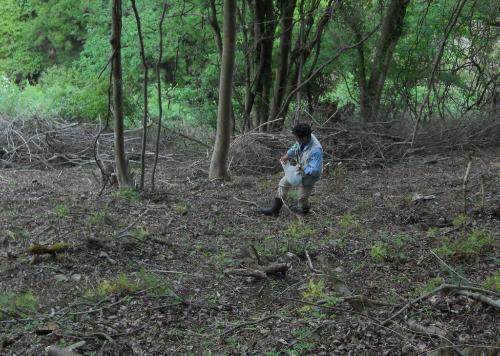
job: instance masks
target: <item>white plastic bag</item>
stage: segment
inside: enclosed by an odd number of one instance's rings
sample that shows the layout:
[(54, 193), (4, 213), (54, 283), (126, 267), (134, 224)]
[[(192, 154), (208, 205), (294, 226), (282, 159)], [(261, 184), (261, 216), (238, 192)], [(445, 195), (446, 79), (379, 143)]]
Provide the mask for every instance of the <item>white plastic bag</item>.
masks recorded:
[(290, 164), (291, 163), (287, 161), (286, 163), (281, 162), (287, 181), (293, 186), (297, 186), (301, 184), (302, 180), (302, 177), (298, 169), (298, 166), (294, 166)]

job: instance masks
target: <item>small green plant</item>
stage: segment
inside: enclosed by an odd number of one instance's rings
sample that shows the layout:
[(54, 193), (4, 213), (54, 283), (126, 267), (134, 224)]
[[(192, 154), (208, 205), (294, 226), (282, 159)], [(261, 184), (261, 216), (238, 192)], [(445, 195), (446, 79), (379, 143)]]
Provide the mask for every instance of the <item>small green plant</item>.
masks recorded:
[[(325, 291), (325, 286), (323, 280), (315, 281), (314, 279), (310, 279), (308, 282), (307, 288), (302, 292), (302, 296), (303, 300), (307, 303), (315, 303), (320, 300), (324, 299), (327, 295)], [(315, 309), (315, 305), (306, 304), (299, 309), (300, 312), (305, 313), (309, 313)]]
[(139, 284), (135, 281), (130, 280), (128, 276), (122, 273), (114, 280), (109, 280), (105, 279), (101, 281), (95, 290), (89, 290), (85, 293), (85, 297), (90, 299), (95, 300), (101, 299), (115, 294), (120, 295), (126, 295), (134, 292), (139, 289)]
[(427, 230), (426, 235), (426, 236), (430, 238), (434, 238), (440, 235), (440, 229), (437, 227), (431, 227)]
[(139, 273), (139, 283), (142, 288), (150, 290), (149, 294), (156, 296), (172, 296), (178, 298), (176, 294), (165, 280), (160, 276), (154, 273), (141, 269)]
[(339, 225), (343, 233), (362, 233), (363, 229), (361, 225), (357, 220), (354, 215), (350, 213), (345, 213), (341, 218), (339, 222)]
[(388, 255), (388, 251), (387, 244), (381, 241), (376, 241), (370, 248), (370, 255), (373, 261), (377, 263), (379, 263), (383, 262), (387, 259)]
[(428, 280), (425, 286), (418, 288), (415, 289), (414, 296), (419, 295), (430, 292), (438, 287), (444, 283), (444, 279), (440, 277), (435, 277)]
[(295, 220), (289, 224), (285, 232), (286, 237), (292, 240), (299, 240), (308, 237), (313, 237), (316, 233), (315, 229), (303, 222), (299, 220)]
[(484, 230), (474, 230), (465, 238), (459, 238), (452, 241), (451, 239), (447, 238), (442, 239), (440, 246), (433, 251), (444, 257), (471, 257), (477, 255), (493, 245), (494, 239), (490, 231)]
[(53, 209), (54, 213), (57, 217), (61, 219), (64, 218), (69, 215), (69, 208), (64, 205), (58, 205)]
[(132, 188), (123, 188), (119, 190), (112, 193), (112, 196), (116, 198), (123, 199), (132, 202), (136, 202), (140, 200), (140, 193)]
[(463, 227), (468, 224), (469, 220), (469, 218), (465, 213), (464, 215), (463, 213), (458, 215), (453, 219), (452, 223), (455, 228), (459, 228)]
[(92, 225), (101, 225), (104, 221), (106, 217), (106, 212), (104, 211), (98, 211), (92, 213), (89, 218), (89, 223)]
[(290, 189), (292, 190), (289, 190), (287, 195), (289, 199), (293, 201), (297, 201), (299, 196), (298, 191), (299, 190), (294, 189)]
[(482, 285), (483, 285), (484, 288), (492, 290), (496, 292), (500, 292), (500, 270), (498, 270), (492, 275), (486, 278)]
[(230, 258), (226, 252), (220, 252), (220, 253), (212, 255), (210, 258), (213, 263), (219, 268), (224, 268), (228, 266), (233, 263), (233, 259)]
[(138, 227), (138, 228), (133, 229), (130, 231), (130, 235), (137, 240), (144, 242), (147, 236), (149, 236), (149, 232), (146, 228), (142, 227)]
[(32, 294), (32, 292), (26, 292), (17, 294), (8, 292), (6, 293), (0, 293), (0, 321), (5, 317), (13, 316), (16, 317), (26, 317), (34, 313), (38, 310), (39, 305), (37, 297)]
[(177, 203), (174, 208), (176, 212), (177, 213), (181, 215), (186, 215), (189, 211), (189, 206), (183, 203)]

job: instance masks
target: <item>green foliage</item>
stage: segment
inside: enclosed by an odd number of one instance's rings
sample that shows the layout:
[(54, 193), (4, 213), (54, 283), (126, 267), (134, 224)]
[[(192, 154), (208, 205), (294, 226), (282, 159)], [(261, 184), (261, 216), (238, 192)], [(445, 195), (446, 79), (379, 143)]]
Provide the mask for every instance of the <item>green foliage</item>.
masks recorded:
[(7, 292), (2, 292), (0, 295), (0, 321), (8, 317), (26, 317), (35, 313), (38, 309), (39, 305), (38, 298), (32, 294), (32, 292), (15, 293)]
[(177, 203), (175, 206), (174, 210), (180, 215), (186, 215), (189, 211), (189, 207), (187, 204), (183, 203)]
[(145, 228), (141, 226), (142, 227), (135, 228), (130, 231), (130, 235), (134, 238), (140, 241), (144, 242), (147, 236), (149, 236), (149, 231)]
[(61, 219), (69, 215), (69, 208), (64, 205), (59, 205), (54, 208), (54, 213), (57, 217)]
[(139, 273), (139, 283), (141, 286), (141, 288), (148, 289), (150, 294), (157, 296), (170, 296), (179, 299), (179, 298), (169, 285), (167, 281), (163, 278), (154, 273), (142, 269)]
[(492, 290), (500, 293), (500, 270), (497, 270), (494, 274), (486, 278), (482, 285), (483, 285), (484, 288)]
[(455, 228), (459, 228), (463, 227), (468, 224), (469, 220), (469, 217), (465, 214), (462, 213), (462, 214), (457, 215), (453, 220), (453, 225)]
[(285, 236), (289, 239), (294, 240), (300, 240), (308, 237), (312, 237), (316, 234), (316, 230), (312, 227), (305, 223), (299, 220), (293, 220), (288, 226), (285, 232)]
[(489, 249), (494, 243), (494, 238), (491, 232), (484, 230), (479, 230), (475, 229), (466, 237), (462, 237), (452, 240), (446, 237), (441, 240), (441, 244), (433, 250), (438, 254), (445, 257), (472, 257), (477, 255), (483, 251)]
[(126, 295), (134, 292), (138, 290), (139, 286), (138, 282), (130, 280), (128, 276), (122, 273), (114, 280), (102, 279), (96, 288), (88, 290), (84, 295), (86, 298), (94, 300), (102, 299), (111, 295)]
[[(313, 278), (308, 281), (307, 287), (302, 293), (303, 300), (307, 303), (315, 303), (325, 298), (327, 295), (325, 291), (325, 285), (323, 280), (319, 280), (316, 282)], [(305, 305), (301, 307), (299, 311), (303, 313), (309, 313), (317, 308), (313, 305), (309, 304), (305, 304)]]
[(373, 261), (379, 263), (383, 262), (387, 259), (388, 255), (388, 250), (387, 246), (384, 242), (378, 241), (371, 245), (370, 250), (370, 255)]
[(435, 277), (428, 280), (425, 286), (415, 289), (414, 295), (422, 295), (422, 294), (430, 292), (438, 287), (444, 283), (444, 279), (440, 277)]
[(123, 188), (119, 190), (112, 193), (112, 197), (123, 199), (131, 202), (135, 202), (139, 201), (141, 197), (139, 192), (132, 188)]
[(434, 238), (440, 235), (440, 229), (437, 227), (431, 227), (427, 230), (426, 235), (426, 236), (430, 238)]
[(106, 212), (104, 211), (98, 211), (92, 213), (89, 218), (89, 223), (92, 225), (102, 225), (105, 220), (106, 216)]

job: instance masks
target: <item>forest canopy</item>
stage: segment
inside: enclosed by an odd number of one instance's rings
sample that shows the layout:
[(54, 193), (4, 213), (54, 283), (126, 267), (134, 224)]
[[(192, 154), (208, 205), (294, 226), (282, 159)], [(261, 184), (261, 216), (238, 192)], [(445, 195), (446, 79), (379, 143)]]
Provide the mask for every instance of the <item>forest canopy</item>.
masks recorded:
[[(237, 131), (253, 128), (265, 122), (300, 111), (309, 115), (328, 115), (338, 109), (343, 112), (358, 113), (367, 121), (372, 117), (416, 118), (425, 99), (424, 117), (459, 118), (466, 114), (491, 110), (498, 102), (498, 64), (500, 59), (498, 2), (486, 0), (468, 1), (443, 0), (387, 1), (349, 1), (303, 0), (253, 1), (237, 1), (236, 47), (232, 102)], [(106, 116), (109, 79), (106, 68), (110, 56), (111, 8), (109, 1), (49, 0), (3, 0), (0, 22), (0, 114), (13, 117), (28, 116), (93, 121)], [(213, 0), (169, 2), (164, 26), (163, 56), (160, 64), (165, 121), (168, 126), (216, 127), (223, 13), (221, 2)], [(140, 56), (136, 22), (130, 2), (124, 1), (123, 7), (122, 54), (126, 126), (139, 126), (143, 110), (142, 91), (143, 64)], [(155, 69), (159, 51), (159, 21), (164, 2), (155, 0), (143, 0), (136, 3), (140, 16), (150, 83), (156, 83)], [(150, 118), (158, 117), (158, 110), (155, 84), (149, 86)], [(456, 13), (456, 22), (450, 22)]]

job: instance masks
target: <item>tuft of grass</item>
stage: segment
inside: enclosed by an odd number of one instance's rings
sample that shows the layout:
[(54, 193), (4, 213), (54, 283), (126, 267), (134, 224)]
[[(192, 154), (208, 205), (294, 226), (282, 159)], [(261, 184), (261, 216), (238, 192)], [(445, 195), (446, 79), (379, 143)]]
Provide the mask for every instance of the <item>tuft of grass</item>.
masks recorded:
[(177, 213), (181, 215), (186, 215), (189, 211), (189, 206), (187, 204), (181, 203), (177, 203), (174, 208), (176, 212)]
[(430, 238), (434, 238), (440, 235), (440, 229), (437, 227), (431, 227), (427, 230), (426, 235), (426, 236)]
[(339, 222), (339, 225), (341, 229), (344, 233), (363, 233), (363, 228), (359, 222), (355, 217), (354, 215), (350, 213), (345, 213), (341, 218)]
[(285, 236), (290, 239), (293, 240), (299, 240), (308, 237), (312, 237), (316, 234), (316, 230), (310, 226), (305, 223), (300, 221), (301, 220), (295, 220), (289, 224), (285, 232)]
[(141, 286), (141, 288), (150, 289), (150, 294), (156, 296), (169, 296), (177, 298), (175, 299), (180, 299), (165, 280), (160, 276), (154, 273), (141, 269), (139, 273), (139, 283)]
[(442, 239), (440, 246), (433, 251), (444, 257), (469, 257), (476, 256), (483, 251), (491, 247), (494, 243), (494, 238), (490, 231), (475, 229), (465, 238), (460, 238), (452, 241), (451, 239), (447, 238)]
[[(311, 303), (315, 303), (322, 299), (326, 298), (327, 295), (325, 291), (325, 286), (324, 281), (320, 279), (317, 282), (313, 279), (309, 279), (307, 287), (302, 293), (302, 297), (305, 302)], [(308, 313), (316, 309), (314, 305), (305, 304), (298, 310), (302, 313)]]
[(56, 216), (61, 219), (64, 218), (69, 215), (69, 208), (64, 205), (57, 205), (54, 209), (53, 211)]
[(482, 285), (483, 285), (484, 288), (489, 289), (493, 291), (498, 292), (500, 293), (500, 270), (497, 270), (494, 274), (486, 278)]
[(148, 230), (145, 228), (141, 226), (130, 231), (130, 235), (134, 238), (142, 242), (144, 242), (146, 238), (150, 234)]
[(131, 280), (128, 276), (122, 273), (114, 280), (103, 279), (99, 284), (95, 290), (89, 290), (83, 295), (87, 298), (93, 300), (98, 300), (107, 297), (111, 295), (126, 295), (134, 292), (139, 289), (139, 284), (135, 281)]
[(415, 291), (414, 295), (422, 295), (422, 294), (430, 292), (438, 287), (444, 283), (444, 279), (440, 277), (435, 277), (430, 279), (429, 279), (425, 285), (425, 286), (418, 288), (415, 289)]
[(20, 293), (19, 294), (8, 292), (4, 293), (0, 293), (0, 321), (7, 317), (26, 317), (33, 314), (38, 310), (39, 306), (38, 298), (32, 294), (29, 290), (28, 292)]
[(468, 224), (469, 220), (469, 218), (465, 213), (464, 215), (463, 213), (458, 215), (453, 219), (452, 223), (455, 228), (459, 228), (463, 227)]
[(294, 189), (290, 189), (292, 190), (289, 190), (287, 195), (289, 200), (297, 201), (299, 196), (298, 191), (299, 190)]
[(89, 218), (89, 223), (92, 225), (102, 225), (106, 217), (106, 212), (104, 211), (98, 211), (92, 213)]
[(389, 256), (387, 244), (381, 241), (378, 241), (371, 245), (370, 250), (370, 255), (373, 261), (377, 263), (381, 263), (385, 261), (388, 257)]
[(132, 188), (123, 188), (119, 190), (112, 193), (112, 196), (116, 198), (123, 199), (131, 202), (135, 202), (139, 201), (141, 197), (139, 192)]

